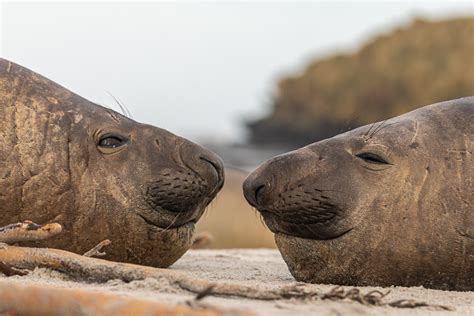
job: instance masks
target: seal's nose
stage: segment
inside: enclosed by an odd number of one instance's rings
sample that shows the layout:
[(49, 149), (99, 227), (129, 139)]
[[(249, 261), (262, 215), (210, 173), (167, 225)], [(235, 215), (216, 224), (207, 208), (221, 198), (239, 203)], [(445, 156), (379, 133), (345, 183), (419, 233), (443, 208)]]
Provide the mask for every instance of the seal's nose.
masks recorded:
[(224, 176), (224, 168), (223, 163), (221, 158), (215, 154), (209, 151), (205, 150), (203, 150), (198, 158), (208, 164), (208, 168), (209, 167), (214, 170), (214, 171), (217, 175), (217, 181), (216, 186), (217, 190), (219, 190), (223, 187), (225, 174)]
[(292, 183), (294, 178), (300, 178), (303, 174), (309, 170), (304, 164), (308, 162), (307, 153), (294, 151), (277, 156), (263, 163), (247, 177), (243, 184), (243, 192), (248, 203), (259, 210), (271, 211), (272, 207), (278, 200), (281, 196), (281, 192), (285, 185)]
[(272, 185), (271, 180), (264, 177), (260, 175), (258, 171), (255, 171), (247, 177), (243, 184), (243, 189), (244, 195), (249, 204), (257, 208), (264, 206), (272, 190)]
[(204, 179), (211, 195), (216, 193), (223, 187), (224, 181), (224, 167), (221, 158), (212, 152), (200, 146), (187, 141), (181, 146), (180, 155), (183, 162), (188, 168), (196, 172), (200, 177)]

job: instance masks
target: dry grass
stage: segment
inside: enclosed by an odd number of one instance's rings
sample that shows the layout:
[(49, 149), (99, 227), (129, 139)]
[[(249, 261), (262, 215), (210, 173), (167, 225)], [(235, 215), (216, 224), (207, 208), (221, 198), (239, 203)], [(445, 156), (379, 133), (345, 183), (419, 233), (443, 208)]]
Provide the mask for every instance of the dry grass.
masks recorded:
[(224, 187), (198, 224), (198, 232), (210, 232), (213, 238), (213, 242), (210, 247), (215, 249), (230, 248), (276, 248), (273, 235), (262, 223), (256, 211), (248, 204), (243, 196), (242, 187), (246, 174), (235, 170), (226, 170), (226, 183)]

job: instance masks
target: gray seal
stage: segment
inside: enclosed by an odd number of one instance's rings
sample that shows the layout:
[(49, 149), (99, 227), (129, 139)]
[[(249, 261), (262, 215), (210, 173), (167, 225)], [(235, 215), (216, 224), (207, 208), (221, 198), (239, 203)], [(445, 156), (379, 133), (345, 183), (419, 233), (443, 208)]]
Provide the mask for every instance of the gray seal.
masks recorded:
[(249, 203), (257, 208), (270, 230), (274, 233), (277, 244), (292, 274), (297, 280), (315, 283), (328, 283), (345, 285), (416, 286), (454, 290), (474, 290), (474, 96), (430, 105), (385, 121), (361, 127), (274, 158), (264, 163), (247, 178), (244, 184), (244, 194)]
[(107, 249), (107, 259), (163, 267), (167, 267), (178, 259), (192, 245), (194, 227), (210, 202), (222, 187), (224, 180), (223, 166), (220, 158), (202, 147), (160, 128), (139, 123), (118, 113), (88, 101), (36, 73), (4, 59), (0, 59), (0, 183), (0, 226), (27, 220), (42, 224), (57, 221), (63, 228), (63, 232), (55, 238), (23, 245), (60, 248), (82, 254), (104, 239), (109, 239), (113, 242)]

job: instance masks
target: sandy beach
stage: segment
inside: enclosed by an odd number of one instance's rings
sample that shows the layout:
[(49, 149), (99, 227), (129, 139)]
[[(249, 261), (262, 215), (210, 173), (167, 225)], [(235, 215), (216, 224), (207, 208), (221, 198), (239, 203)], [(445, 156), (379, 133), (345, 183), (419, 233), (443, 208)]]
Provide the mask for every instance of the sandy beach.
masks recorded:
[[(391, 291), (382, 301), (387, 303), (403, 299), (411, 299), (431, 305), (441, 305), (449, 307), (451, 311), (443, 310), (435, 307), (397, 308), (386, 306), (368, 306), (349, 300), (296, 299), (262, 300), (208, 296), (194, 304), (214, 308), (224, 311), (232, 311), (252, 312), (258, 315), (399, 315), (474, 315), (474, 292), (451, 292), (427, 289), (420, 287), (405, 288), (401, 287), (382, 288), (376, 287), (359, 287), (360, 293), (367, 293), (373, 290), (378, 290), (384, 293)], [(262, 249), (237, 250), (192, 250), (185, 254), (183, 258), (173, 265), (171, 269), (184, 272), (193, 278), (215, 282), (249, 286), (271, 291), (278, 288), (298, 284), (298, 288), (327, 293), (334, 289), (335, 285), (315, 285), (296, 283), (277, 250)], [(70, 279), (62, 273), (45, 269), (37, 269), (27, 276), (0, 277), (0, 284), (7, 282), (11, 285), (31, 285), (84, 290), (88, 292), (112, 294), (120, 299), (125, 297), (133, 300), (162, 303), (171, 306), (186, 306), (195, 299), (195, 294), (171, 286), (161, 280), (149, 279), (127, 283), (115, 279), (102, 284), (78, 282)], [(345, 287), (346, 291), (352, 287)]]

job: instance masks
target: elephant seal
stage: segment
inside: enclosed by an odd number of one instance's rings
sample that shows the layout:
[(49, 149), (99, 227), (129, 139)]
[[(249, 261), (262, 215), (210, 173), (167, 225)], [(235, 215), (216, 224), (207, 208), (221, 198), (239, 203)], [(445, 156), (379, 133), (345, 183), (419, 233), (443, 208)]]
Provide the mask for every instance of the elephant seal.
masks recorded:
[(244, 194), (249, 203), (258, 209), (266, 224), (275, 235), (277, 245), (293, 276), (299, 281), (345, 285), (412, 286), (454, 290), (474, 290), (474, 96), (430, 105), (388, 120), (359, 128), (276, 157), (264, 163), (244, 181)]
[(161, 267), (167, 267), (178, 259), (192, 245), (194, 226), (203, 213), (206, 207), (222, 187), (224, 180), (222, 160), (211, 152), (165, 130), (136, 122), (111, 110), (90, 102), (32, 71), (6, 60), (0, 59), (0, 221), (0, 226), (25, 220), (31, 220), (40, 224), (57, 221), (63, 228), (63, 232), (56, 238), (22, 245), (59, 248), (82, 254), (104, 239), (110, 239), (112, 243), (107, 250), (107, 259)]

